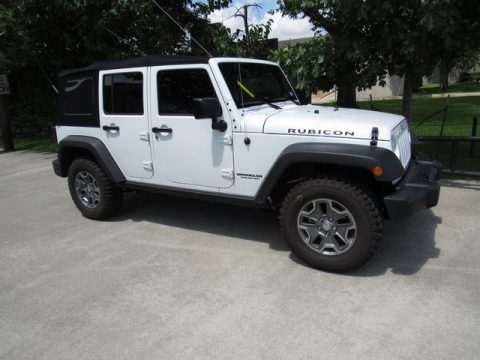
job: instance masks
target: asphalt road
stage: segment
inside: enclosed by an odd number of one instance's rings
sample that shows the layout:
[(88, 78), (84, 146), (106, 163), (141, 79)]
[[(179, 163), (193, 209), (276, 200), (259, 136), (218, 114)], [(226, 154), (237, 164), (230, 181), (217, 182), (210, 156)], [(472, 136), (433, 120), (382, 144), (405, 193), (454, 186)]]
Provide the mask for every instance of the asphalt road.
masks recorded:
[(121, 214), (107, 222), (95, 222), (82, 218), (70, 199), (65, 180), (54, 176), (50, 163), (54, 155), (20, 152), (0, 155), (0, 359), (359, 359), (478, 359), (480, 355), (480, 215), (480, 182), (444, 182), (439, 206), (407, 220), (387, 223), (383, 244), (376, 256), (365, 266), (354, 272), (342, 275), (320, 272), (305, 266), (292, 255), (280, 238), (276, 219), (272, 213), (199, 201), (146, 194), (128, 194)]

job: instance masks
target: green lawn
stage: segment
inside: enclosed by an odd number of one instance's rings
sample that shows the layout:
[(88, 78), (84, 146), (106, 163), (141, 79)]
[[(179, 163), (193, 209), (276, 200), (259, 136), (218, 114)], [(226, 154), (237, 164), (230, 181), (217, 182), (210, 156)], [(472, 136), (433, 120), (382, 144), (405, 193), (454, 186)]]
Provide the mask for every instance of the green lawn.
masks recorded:
[[(57, 152), (57, 146), (49, 139), (35, 139), (15, 138), (14, 141), (15, 150), (27, 150), (39, 152)], [(0, 148), (3, 148), (3, 142), (0, 138)]]
[[(480, 92), (480, 82), (462, 82), (460, 83), (450, 84), (448, 89), (446, 93), (469, 92)], [(429, 83), (431, 84), (426, 84), (422, 86), (417, 94), (423, 95), (438, 94), (439, 92), (439, 84), (433, 83)]]
[[(472, 96), (470, 97), (452, 97), (448, 99), (448, 107), (446, 123), (444, 135), (457, 136), (471, 136), (472, 120), (474, 116), (480, 117), (480, 96)], [(439, 135), (443, 114), (437, 115), (422, 124), (418, 126), (426, 117), (435, 112), (444, 108), (447, 103), (447, 98), (438, 98), (423, 97), (412, 99), (413, 119), (412, 125), (417, 135)], [(402, 99), (396, 99), (394, 100), (381, 100), (372, 102), (373, 106), (379, 110), (391, 113), (401, 113)], [(371, 103), (368, 101), (358, 103), (361, 108), (370, 109)], [(480, 136), (480, 129), (478, 132)]]

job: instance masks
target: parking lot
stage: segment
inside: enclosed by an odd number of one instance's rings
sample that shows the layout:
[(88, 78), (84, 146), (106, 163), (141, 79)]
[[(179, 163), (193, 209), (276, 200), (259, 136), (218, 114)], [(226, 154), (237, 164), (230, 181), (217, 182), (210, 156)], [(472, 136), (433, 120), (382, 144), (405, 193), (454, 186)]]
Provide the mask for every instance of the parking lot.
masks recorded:
[(308, 268), (292, 255), (280, 237), (275, 213), (200, 201), (149, 194), (127, 193), (121, 213), (110, 221), (96, 222), (83, 218), (70, 200), (65, 179), (54, 176), (51, 166), (52, 154), (19, 152), (0, 155), (0, 359), (389, 359), (474, 359), (479, 357), (480, 305), (480, 182), (444, 180), (439, 206), (406, 220), (386, 223), (384, 241), (376, 256), (364, 267), (348, 274), (331, 274)]

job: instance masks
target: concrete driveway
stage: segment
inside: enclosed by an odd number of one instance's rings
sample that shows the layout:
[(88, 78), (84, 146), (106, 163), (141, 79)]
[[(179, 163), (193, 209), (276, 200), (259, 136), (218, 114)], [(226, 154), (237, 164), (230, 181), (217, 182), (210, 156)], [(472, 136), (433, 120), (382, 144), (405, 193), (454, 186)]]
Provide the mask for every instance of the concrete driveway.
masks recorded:
[(370, 359), (478, 359), (480, 355), (480, 182), (444, 182), (439, 206), (407, 220), (387, 223), (383, 244), (376, 256), (365, 266), (354, 272), (342, 275), (325, 273), (306, 267), (293, 256), (280, 238), (276, 219), (272, 213), (199, 201), (146, 194), (127, 194), (121, 215), (107, 222), (95, 222), (82, 218), (70, 199), (65, 180), (54, 176), (51, 166), (52, 154), (18, 153), (0, 155), (0, 359)]

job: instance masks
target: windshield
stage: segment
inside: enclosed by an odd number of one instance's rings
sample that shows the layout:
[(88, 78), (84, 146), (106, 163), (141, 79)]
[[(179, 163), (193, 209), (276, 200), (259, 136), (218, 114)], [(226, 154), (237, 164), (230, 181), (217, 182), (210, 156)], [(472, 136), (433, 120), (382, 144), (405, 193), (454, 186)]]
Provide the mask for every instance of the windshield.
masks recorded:
[(237, 106), (239, 108), (287, 100), (298, 101), (293, 90), (279, 67), (274, 65), (255, 63), (243, 63), (220, 63), (219, 67), (230, 91)]

